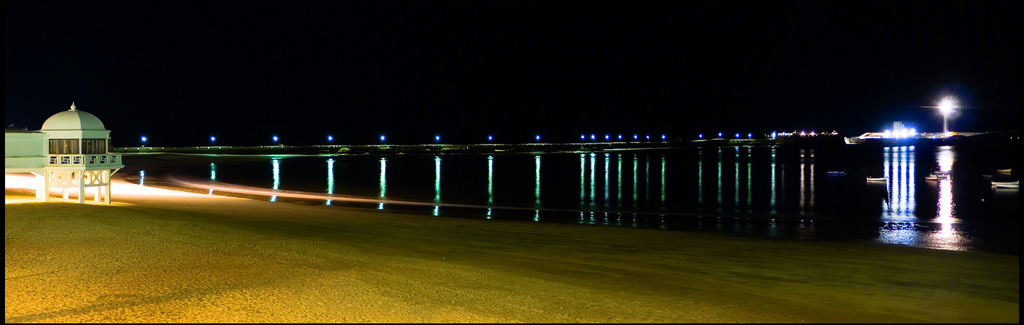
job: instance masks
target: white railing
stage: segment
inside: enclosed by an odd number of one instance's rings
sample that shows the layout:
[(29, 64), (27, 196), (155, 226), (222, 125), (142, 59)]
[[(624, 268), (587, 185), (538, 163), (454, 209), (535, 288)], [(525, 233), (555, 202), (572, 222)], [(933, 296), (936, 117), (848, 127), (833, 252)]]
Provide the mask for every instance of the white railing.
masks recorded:
[(121, 165), (121, 153), (106, 153), (104, 154), (52, 154), (48, 155), (48, 166), (116, 166)]

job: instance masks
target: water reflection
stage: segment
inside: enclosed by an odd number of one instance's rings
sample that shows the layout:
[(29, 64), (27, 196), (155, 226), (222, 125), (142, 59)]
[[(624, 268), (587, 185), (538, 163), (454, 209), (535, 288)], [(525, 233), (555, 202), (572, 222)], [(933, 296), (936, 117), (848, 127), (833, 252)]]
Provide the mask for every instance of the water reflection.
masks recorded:
[(752, 163), (751, 156), (753, 151), (748, 148), (745, 150), (747, 151), (746, 164), (747, 169), (746, 173), (747, 179), (747, 186), (746, 205), (747, 207), (746, 212), (752, 212), (752, 184), (751, 167)]
[[(272, 158), (273, 181), (273, 190), (278, 190), (280, 183), (280, 163), (278, 158)], [(272, 195), (270, 201), (276, 201), (276, 195)]]
[(540, 172), (541, 168), (541, 156), (536, 154), (535, 159), (535, 205), (539, 207), (541, 203), (540, 182), (541, 176)]
[(380, 163), (380, 172), (379, 183), (380, 191), (379, 198), (385, 198), (386, 190), (387, 189), (386, 182), (386, 170), (387, 158), (381, 158)]
[[(492, 206), (494, 202), (493, 199), (493, 156), (488, 156), (488, 183), (487, 187), (488, 199), (487, 204)], [(488, 216), (490, 216), (490, 209), (488, 209)]]
[(585, 206), (585, 164), (586, 158), (585, 154), (580, 154), (580, 204)]
[(722, 212), (723, 197), (722, 190), (722, 171), (723, 167), (722, 154), (722, 148), (718, 148), (717, 151), (717, 193), (717, 199), (716, 204), (717, 202), (716, 211), (718, 212)]
[(887, 182), (886, 187), (887, 193), (882, 203), (883, 207), (882, 216), (882, 221), (913, 222), (917, 220), (915, 215), (916, 205), (916, 188), (915, 184), (916, 178), (914, 174), (915, 157), (913, 147), (901, 146), (903, 147), (883, 147), (883, 174)]
[(440, 156), (435, 156), (435, 193), (434, 202), (440, 202), (440, 192), (441, 186), (440, 188), (441, 174), (441, 160)]
[(697, 189), (698, 207), (702, 207), (703, 199), (703, 159), (702, 155), (703, 151), (699, 149), (698, 154), (698, 184)]
[(633, 154), (633, 174), (632, 172), (633, 180), (633, 199), (632, 204), (634, 208), (637, 207), (638, 196), (637, 175), (638, 158), (636, 154)]
[(605, 152), (604, 167), (604, 205), (607, 206), (609, 205), (609, 174), (610, 154)]
[(595, 176), (595, 153), (591, 153), (589, 158), (590, 164), (590, 205), (592, 206), (596, 204), (595, 183), (596, 183)]
[(739, 179), (740, 175), (739, 171), (740, 151), (740, 147), (734, 147), (735, 154), (734, 161), (734, 212), (739, 212), (739, 198), (740, 194)]
[(666, 198), (666, 190), (665, 192), (666, 186), (665, 178), (666, 162), (666, 158), (665, 154), (662, 154), (661, 159), (661, 173), (660, 171), (661, 178), (660, 182), (661, 186), (661, 195), (660, 199), (661, 203), (661, 208), (665, 210)]
[[(879, 229), (877, 241), (882, 243), (912, 246), (922, 246), (950, 250), (968, 250), (972, 243), (972, 239), (965, 231), (956, 227), (959, 222), (953, 200), (953, 183), (951, 178), (932, 180), (938, 183), (937, 208), (936, 217), (930, 220), (933, 226), (919, 224), (915, 215), (916, 203), (913, 147), (904, 147), (887, 147), (883, 149), (885, 175), (888, 179), (887, 187), (892, 194), (888, 197), (891, 203), (889, 209), (883, 211), (882, 219), (887, 222)], [(955, 155), (952, 147), (944, 146), (937, 148), (936, 156), (939, 173), (951, 173)]]
[[(334, 188), (334, 171), (333, 173), (334, 160), (331, 158), (327, 158), (327, 194), (333, 194)], [(326, 205), (330, 205), (332, 200), (326, 200)]]
[[(771, 164), (770, 187), (770, 214), (777, 214), (776, 205), (777, 205), (776, 184), (776, 150), (773, 146), (771, 149)], [(771, 224), (774, 226), (774, 219)]]
[(216, 180), (216, 168), (215, 163), (211, 162), (210, 165), (210, 180)]
[(800, 197), (799, 202), (801, 215), (813, 214), (814, 198), (815, 189), (814, 186), (814, 149), (800, 149), (800, 159)]
[(145, 176), (145, 172), (144, 170), (140, 170), (139, 175), (139, 184), (140, 186), (144, 186)]
[(622, 184), (621, 186), (622, 180), (622, 154), (616, 154), (617, 160), (617, 206), (621, 207), (622, 203)]

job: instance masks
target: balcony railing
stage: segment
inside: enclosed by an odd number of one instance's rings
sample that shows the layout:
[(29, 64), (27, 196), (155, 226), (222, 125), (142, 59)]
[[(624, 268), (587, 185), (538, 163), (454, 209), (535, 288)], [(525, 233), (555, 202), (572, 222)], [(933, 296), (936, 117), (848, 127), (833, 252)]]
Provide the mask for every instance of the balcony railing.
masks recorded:
[(97, 167), (106, 166), (121, 166), (121, 153), (106, 153), (104, 154), (50, 154), (48, 160), (48, 166), (93, 166)]

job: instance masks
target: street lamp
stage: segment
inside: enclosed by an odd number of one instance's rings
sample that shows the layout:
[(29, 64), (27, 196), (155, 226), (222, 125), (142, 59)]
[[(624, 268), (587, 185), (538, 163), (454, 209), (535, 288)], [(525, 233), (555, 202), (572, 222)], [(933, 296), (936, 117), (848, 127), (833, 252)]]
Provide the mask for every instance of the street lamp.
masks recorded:
[(949, 117), (954, 113), (956, 108), (958, 108), (956, 99), (951, 96), (947, 96), (941, 100), (937, 107), (939, 111), (943, 117), (943, 132), (944, 136), (949, 137), (948, 121)]

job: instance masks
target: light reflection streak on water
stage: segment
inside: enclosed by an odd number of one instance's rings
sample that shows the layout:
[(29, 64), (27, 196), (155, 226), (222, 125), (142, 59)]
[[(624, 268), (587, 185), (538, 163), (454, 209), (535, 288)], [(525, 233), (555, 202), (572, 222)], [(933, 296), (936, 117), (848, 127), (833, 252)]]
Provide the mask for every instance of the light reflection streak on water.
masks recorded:
[[(334, 186), (334, 174), (333, 169), (334, 161), (332, 158), (328, 158), (327, 163), (327, 194), (333, 194)], [(332, 200), (326, 200), (326, 205), (330, 205)]]
[(800, 214), (805, 214), (806, 201), (806, 197), (805, 188), (806, 190), (805, 181), (805, 149), (801, 149), (800, 170), (800, 197), (799, 202), (800, 210)]
[[(952, 187), (953, 189), (952, 177), (943, 178), (938, 180), (939, 189), (937, 207), (937, 216), (933, 221), (941, 225), (940, 230), (929, 234), (930, 246), (950, 250), (967, 250), (971, 240), (961, 231), (954, 230), (953, 224), (960, 222), (956, 217), (956, 210), (953, 201)], [(950, 146), (943, 146), (938, 148), (937, 158), (940, 172), (950, 173), (955, 159), (955, 153)]]
[(380, 163), (380, 172), (379, 183), (380, 191), (379, 198), (385, 198), (387, 186), (386, 185), (386, 170), (387, 158), (381, 158)]
[(540, 184), (541, 174), (540, 175), (541, 167), (541, 156), (536, 154), (535, 159), (535, 170), (536, 168), (535, 175), (535, 205), (540, 206), (541, 202), (540, 188)]
[(912, 152), (908, 152), (906, 147), (885, 147), (883, 154), (883, 174), (886, 178), (887, 186), (887, 192), (886, 197), (888, 202), (883, 202), (883, 209), (882, 220), (889, 222), (914, 222), (918, 220), (915, 215), (916, 205), (916, 189), (913, 171), (914, 167), (914, 156)]
[(580, 154), (580, 204), (585, 206), (585, 183), (586, 185), (585, 178), (585, 164), (586, 158), (585, 154)]
[(633, 174), (632, 172), (633, 180), (633, 199), (632, 203), (634, 208), (637, 207), (638, 201), (638, 195), (637, 174), (638, 158), (635, 153), (633, 156)]
[(434, 202), (440, 202), (440, 193), (441, 185), (440, 187), (441, 175), (441, 159), (439, 156), (435, 156), (435, 195)]
[(702, 192), (703, 186), (703, 159), (702, 154), (703, 150), (698, 150), (698, 184), (697, 189), (698, 207), (702, 207), (703, 196)]
[(145, 175), (145, 171), (144, 170), (140, 170), (139, 175), (140, 176), (139, 180), (139, 184), (140, 186), (144, 186)]
[(666, 159), (665, 154), (662, 154), (661, 165), (661, 174), (660, 172), (661, 178), (661, 206), (663, 210), (665, 208), (666, 194), (666, 184), (665, 179), (666, 163)]
[(734, 165), (734, 212), (739, 212), (739, 198), (740, 194), (739, 179), (740, 173), (739, 166), (740, 156), (739, 147), (734, 147), (735, 154)]
[[(900, 202), (892, 204), (888, 211), (883, 211), (883, 221), (887, 222), (880, 228), (877, 241), (882, 243), (912, 246), (922, 246), (947, 250), (963, 251), (969, 249), (972, 240), (961, 230), (955, 229), (954, 225), (958, 223), (952, 193), (953, 185), (951, 177), (937, 180), (938, 193), (936, 218), (930, 220), (940, 226), (937, 230), (917, 225), (915, 194), (916, 182), (913, 150), (916, 148), (912, 147), (885, 147), (884, 158), (885, 177), (892, 175), (889, 186), (893, 194), (891, 200)], [(936, 156), (940, 172), (951, 173), (955, 154), (950, 146), (939, 147)]]
[(215, 163), (211, 162), (210, 165), (210, 180), (216, 180), (216, 168)]
[(649, 169), (650, 161), (650, 156), (648, 155), (649, 156), (645, 156), (645, 202), (650, 202), (650, 179), (649, 175), (650, 167)]
[[(488, 156), (488, 184), (487, 188), (488, 198), (488, 205), (493, 205), (493, 156)], [(488, 209), (488, 216), (490, 216), (490, 209)]]
[(752, 164), (751, 157), (751, 151), (748, 147), (747, 152), (747, 203), (746, 201), (747, 207), (747, 212), (752, 212), (752, 187), (751, 164)]
[[(771, 171), (770, 190), (771, 188), (770, 197), (770, 214), (777, 214), (776, 207), (777, 202), (776, 185), (776, 155), (775, 148), (771, 148)], [(774, 226), (774, 219), (772, 222), (772, 226)]]
[(616, 154), (617, 158), (617, 206), (621, 207), (622, 203), (622, 174), (621, 170), (622, 166), (622, 154)]
[[(272, 158), (273, 174), (273, 190), (278, 190), (280, 183), (280, 163), (278, 158)], [(277, 195), (272, 195), (270, 201), (276, 201)]]
[(605, 152), (605, 156), (604, 163), (605, 161), (604, 170), (604, 205), (607, 206), (609, 205), (609, 174), (610, 154)]
[(722, 210), (723, 199), (722, 190), (722, 173), (723, 165), (722, 156), (722, 149), (718, 148), (717, 173), (717, 206), (716, 211), (721, 212)]
[(596, 154), (591, 152), (589, 159), (590, 163), (590, 205), (592, 206), (596, 204), (596, 187), (595, 171), (595, 167), (596, 159), (595, 158)]
[(810, 210), (813, 214), (813, 209), (815, 202), (815, 183), (814, 170), (815, 166), (814, 159), (814, 149), (810, 149), (810, 157), (811, 159), (809, 165), (809, 171), (808, 175), (810, 184), (809, 189), (810, 187), (809, 196), (810, 196), (809, 203)]

